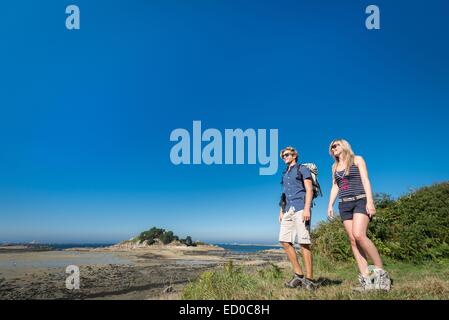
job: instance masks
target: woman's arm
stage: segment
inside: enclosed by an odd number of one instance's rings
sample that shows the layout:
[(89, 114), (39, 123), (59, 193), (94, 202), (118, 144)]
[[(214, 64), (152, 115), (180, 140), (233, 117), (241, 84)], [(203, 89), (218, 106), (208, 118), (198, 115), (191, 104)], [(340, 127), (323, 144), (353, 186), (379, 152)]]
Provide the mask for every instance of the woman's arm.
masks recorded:
[(374, 201), (373, 197), (372, 190), (369, 178), (366, 164), (364, 160), (361, 156), (355, 156), (354, 161), (358, 168), (360, 173), (362, 182), (365, 192), (367, 199), (367, 210), (369, 215), (374, 215), (375, 213)]
[(333, 206), (335, 201), (338, 194), (339, 188), (334, 178), (332, 180), (332, 185), (329, 202), (328, 207), (328, 216), (331, 218), (333, 218)]

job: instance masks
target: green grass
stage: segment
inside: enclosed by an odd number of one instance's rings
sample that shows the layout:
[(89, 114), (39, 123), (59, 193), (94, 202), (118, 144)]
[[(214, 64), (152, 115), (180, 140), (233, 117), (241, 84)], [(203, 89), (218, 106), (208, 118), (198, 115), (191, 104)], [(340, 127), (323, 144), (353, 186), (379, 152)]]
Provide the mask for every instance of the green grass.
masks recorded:
[(194, 300), (240, 300), (253, 299), (257, 300), (312, 299), (326, 300), (353, 299), (359, 300), (368, 299), (402, 300), (433, 299), (449, 299), (449, 262), (415, 264), (385, 260), (385, 268), (394, 280), (392, 290), (388, 292), (377, 291), (366, 293), (354, 293), (350, 287), (357, 285), (357, 271), (354, 263), (344, 262), (336, 263), (322, 257), (315, 257), (314, 264), (316, 279), (323, 281), (322, 286), (312, 293), (300, 288), (292, 289), (284, 287), (284, 283), (292, 277), (291, 267), (286, 261), (262, 267), (236, 266), (231, 261), (224, 267), (205, 272), (184, 288), (181, 299)]

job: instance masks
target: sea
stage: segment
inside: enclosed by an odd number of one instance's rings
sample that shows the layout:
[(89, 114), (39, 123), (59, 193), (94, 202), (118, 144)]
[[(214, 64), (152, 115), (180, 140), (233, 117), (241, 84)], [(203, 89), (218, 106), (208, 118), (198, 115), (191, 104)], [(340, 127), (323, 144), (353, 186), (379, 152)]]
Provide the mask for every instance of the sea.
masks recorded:
[[(251, 253), (264, 250), (273, 249), (278, 249), (281, 247), (277, 245), (246, 244), (240, 244), (232, 243), (234, 244), (224, 243), (214, 243), (212, 244), (218, 246), (235, 253)], [(73, 248), (99, 248), (106, 247), (116, 244), (114, 243), (88, 243), (76, 244), (65, 243), (61, 244), (38, 244), (41, 246), (47, 246), (53, 249), (57, 250), (61, 250)]]
[(214, 244), (232, 252), (237, 253), (253, 253), (259, 251), (273, 249), (278, 249), (282, 248), (278, 245), (268, 245), (248, 244), (222, 244), (216, 243), (218, 244)]

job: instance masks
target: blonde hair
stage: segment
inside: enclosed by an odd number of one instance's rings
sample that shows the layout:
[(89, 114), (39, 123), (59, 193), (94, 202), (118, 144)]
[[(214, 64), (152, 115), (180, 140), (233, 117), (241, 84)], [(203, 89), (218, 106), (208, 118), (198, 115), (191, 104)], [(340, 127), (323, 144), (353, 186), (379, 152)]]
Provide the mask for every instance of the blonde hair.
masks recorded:
[(342, 148), (342, 154), (344, 157), (346, 162), (345, 169), (345, 175), (349, 175), (350, 168), (351, 166), (354, 162), (354, 158), (355, 156), (353, 151), (349, 142), (343, 139), (335, 139), (330, 143), (329, 150), (329, 154), (333, 157), (335, 161), (332, 167), (332, 177), (334, 177), (335, 173), (340, 162), (340, 161), (339, 157), (335, 157), (333, 154), (332, 149), (332, 145), (336, 143), (339, 143), (341, 148)]
[(293, 154), (297, 162), (298, 158), (298, 153), (293, 147), (289, 146), (281, 150), (280, 155), (281, 159), (282, 157), (284, 152), (289, 151)]

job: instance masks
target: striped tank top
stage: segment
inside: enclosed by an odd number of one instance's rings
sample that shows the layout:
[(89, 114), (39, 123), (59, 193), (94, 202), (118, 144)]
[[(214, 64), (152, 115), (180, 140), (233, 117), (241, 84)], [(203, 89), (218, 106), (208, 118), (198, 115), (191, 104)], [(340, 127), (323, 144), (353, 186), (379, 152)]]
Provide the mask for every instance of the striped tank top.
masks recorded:
[(345, 175), (345, 170), (340, 171), (336, 171), (334, 177), (339, 189), (338, 197), (340, 198), (352, 197), (360, 195), (365, 193), (362, 182), (359, 169), (355, 164), (351, 164), (349, 172), (349, 175)]

